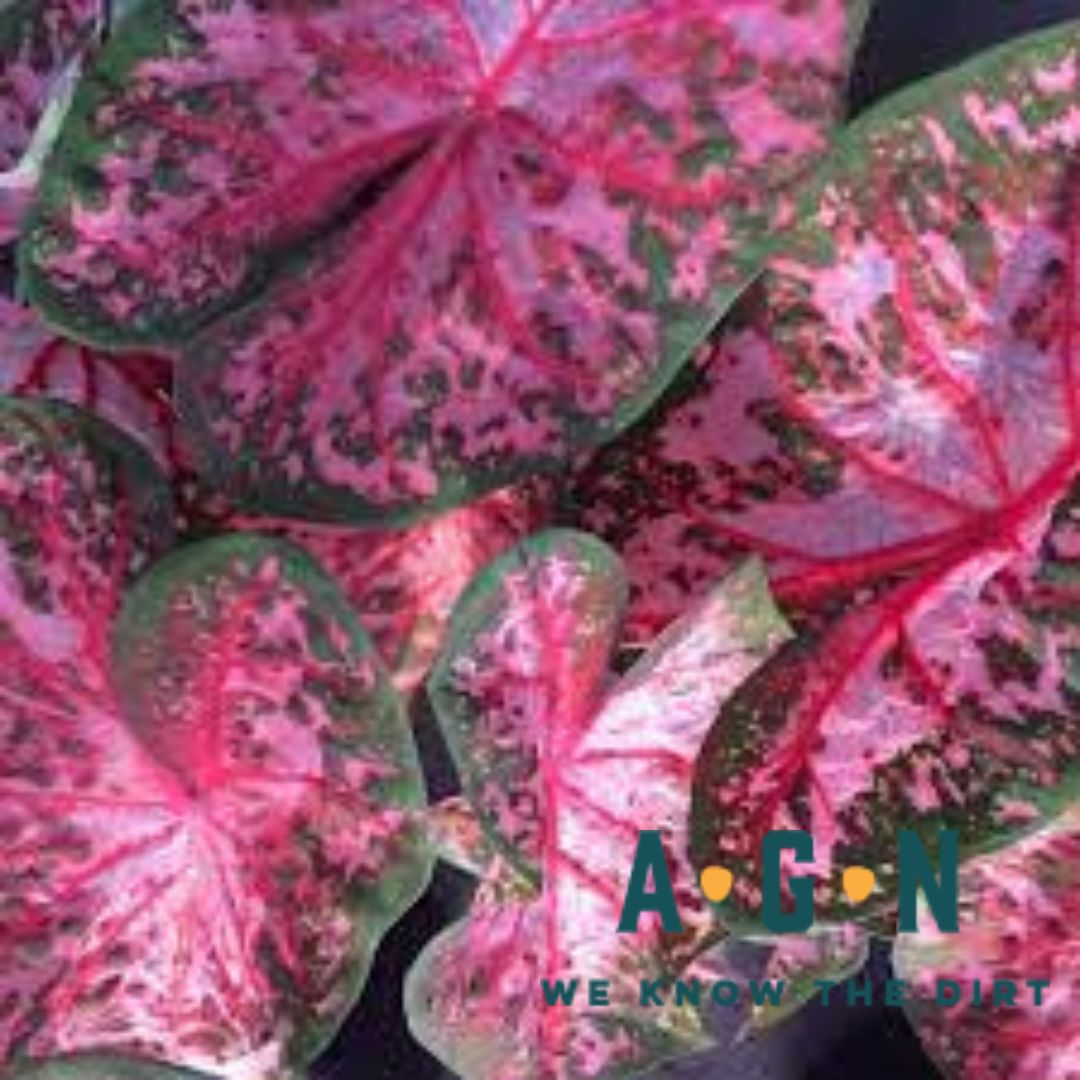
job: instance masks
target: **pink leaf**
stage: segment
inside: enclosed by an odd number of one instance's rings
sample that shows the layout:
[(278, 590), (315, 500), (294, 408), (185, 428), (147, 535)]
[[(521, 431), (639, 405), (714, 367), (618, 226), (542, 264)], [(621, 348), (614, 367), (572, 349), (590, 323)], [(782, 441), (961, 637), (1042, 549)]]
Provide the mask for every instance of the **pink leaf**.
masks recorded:
[[(1080, 813), (1074, 806), (1052, 824), (1004, 851), (968, 864), (960, 873), (960, 933), (941, 934), (930, 912), (920, 907), (920, 933), (899, 938), (894, 953), (897, 975), (908, 983), (909, 1012), (921, 1037), (946, 1077), (967, 1080), (1041, 1080), (1068, 1076), (1076, 1070), (1078, 1033), (1075, 997), (1080, 959), (1077, 930), (1080, 907)], [(960, 988), (961, 999), (951, 1007), (936, 1002), (939, 980), (950, 980)], [(995, 997), (995, 980), (1012, 981), (1016, 989), (1012, 1006)], [(1029, 980), (1046, 980), (1038, 1006)], [(974, 1003), (976, 981), (980, 983), (981, 1004)]]
[(864, 930), (852, 924), (816, 928), (810, 935), (785, 935), (772, 941), (764, 978), (784, 985), (782, 1000), (778, 1004), (767, 999), (753, 1008), (752, 1023), (756, 1030), (765, 1031), (783, 1022), (820, 994), (820, 981), (842, 983), (860, 972), (868, 960), (870, 940)]
[(102, 14), (102, 0), (11, 0), (0, 12), (0, 244), (15, 239), (38, 182), (41, 161), (66, 106), (71, 86), (71, 77), (81, 53), (94, 42)]
[(476, 572), (529, 531), (537, 517), (526, 492), (496, 492), (475, 503), (416, 524), (402, 531), (365, 531), (354, 528), (316, 525), (304, 522), (237, 516), (228, 520), (231, 528), (277, 534), (306, 549), (335, 578), (353, 605), (391, 671), (396, 685), (403, 693), (415, 690), (425, 677), (442, 644), (453, 606)]
[(640, 415), (759, 266), (763, 238), (792, 213), (786, 184), (822, 152), (838, 114), (851, 38), (864, 4), (822, 0), (793, 5), (776, 0), (427, 2), (404, 9), (396, 0), (337, 0), (304, 10), (233, 0), (213, 5), (173, 0), (122, 24), (79, 94), (24, 249), (25, 286), (51, 319), (95, 340), (142, 345), (187, 338), (214, 316), (230, 313), (195, 343), (181, 374), (188, 411), (217, 477), (259, 498), (267, 512), (341, 518), (405, 516), (415, 504), (448, 505), (562, 462), (582, 447), (594, 446)]
[(146, 355), (115, 355), (62, 338), (30, 310), (0, 296), (0, 393), (23, 397), (45, 397), (63, 400), (82, 407), (116, 425), (141, 444), (170, 475), (182, 471), (175, 414), (172, 403), (172, 363), (163, 357)]
[[(683, 1040), (672, 1016), (661, 1021), (638, 1006), (638, 980), (678, 972), (693, 957), (710, 922), (686, 859), (689, 788), (695, 754), (720, 702), (787, 636), (755, 566), (741, 569), (724, 582), (617, 682), (608, 673), (624, 586), (619, 565), (607, 548), (580, 533), (550, 532), (531, 540), (484, 572), (455, 613), (451, 640), (429, 686), (458, 764), (466, 791), (497, 846), (542, 887), (535, 902), (488, 902), (431, 946), (411, 980), (415, 1032), (470, 1080), (605, 1076), (670, 1054)], [(638, 934), (615, 932), (639, 836), (642, 829), (661, 829), (687, 930), (681, 935), (665, 934), (656, 916), (644, 915)], [(543, 1007), (540, 981), (611, 978), (614, 1010), (590, 1010), (582, 1000), (569, 1009)], [(701, 1039), (699, 1028), (681, 1035)]]
[(932, 839), (941, 826), (957, 826), (965, 851), (998, 842), (1041, 817), (1080, 764), (1076, 678), (1080, 428), (1077, 380), (1080, 286), (1080, 191), (1071, 163), (1080, 143), (1080, 54), (1075, 24), (1022, 41), (912, 92), (862, 123), (807, 197), (807, 217), (763, 284), (762, 305), (703, 358), (703, 372), (661, 418), (597, 464), (583, 521), (625, 543), (637, 582), (637, 634), (656, 628), (710, 576), (750, 549), (766, 557), (778, 595), (802, 621), (807, 633), (753, 678), (726, 707), (703, 752), (695, 799), (697, 865), (724, 864), (736, 874), (736, 905), (744, 915), (757, 913), (760, 842), (769, 830), (799, 828), (814, 834), (818, 916), (844, 922), (854, 914), (840, 892), (840, 874), (850, 864), (878, 868), (881, 887), (858, 915), (874, 921), (895, 901), (896, 829), (913, 827)]
[(352, 613), (333, 587), (299, 551), (263, 538), (235, 536), (184, 547), (127, 584), (165, 544), (171, 519), (165, 485), (146, 456), (112, 428), (67, 406), (5, 399), (0, 407), (0, 830), (6, 844), (0, 888), (0, 1059), (112, 1048), (221, 1072), (267, 1077), (313, 1057), (353, 1004), (380, 935), (422, 888), (426, 872), (413, 815), (422, 798), (419, 771), (400, 706)]

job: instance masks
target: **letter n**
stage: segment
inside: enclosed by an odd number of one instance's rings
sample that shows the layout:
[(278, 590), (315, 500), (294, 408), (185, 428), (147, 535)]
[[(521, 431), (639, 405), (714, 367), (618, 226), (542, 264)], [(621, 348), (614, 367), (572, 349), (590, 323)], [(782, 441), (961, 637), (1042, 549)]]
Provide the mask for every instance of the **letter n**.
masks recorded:
[(911, 933), (918, 931), (917, 896), (921, 888), (940, 931), (944, 933), (958, 933), (958, 833), (954, 830), (940, 830), (938, 841), (939, 876), (935, 878), (931, 861), (917, 833), (909, 830), (901, 830), (898, 835), (899, 855), (899, 925), (900, 932)]

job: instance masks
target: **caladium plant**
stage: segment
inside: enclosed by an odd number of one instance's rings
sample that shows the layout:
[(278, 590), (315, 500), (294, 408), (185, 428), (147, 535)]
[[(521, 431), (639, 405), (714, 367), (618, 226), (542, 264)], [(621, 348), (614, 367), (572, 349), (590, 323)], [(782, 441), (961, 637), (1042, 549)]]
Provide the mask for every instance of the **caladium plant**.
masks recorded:
[(144, 346), (186, 339), (213, 321), (189, 351), (179, 382), (205, 465), (218, 483), (276, 513), (325, 519), (408, 519), (418, 506), (449, 505), (533, 471), (554, 469), (580, 448), (595, 446), (640, 415), (757, 269), (764, 236), (791, 213), (786, 184), (823, 150), (838, 117), (848, 54), (867, 7), (863, 0), (735, 0), (731, 2), (548, 0), (506, 4), (334, 0), (316, 5), (146, 0), (120, 26), (79, 88), (22, 249), (24, 288), (52, 321), (99, 343)]
[[(960, 933), (940, 933), (929, 910), (920, 910), (920, 934), (900, 937), (894, 950), (895, 967), (912, 992), (909, 1011), (918, 1032), (947, 1078), (962, 1080), (1043, 1080), (1074, 1075), (1080, 1055), (1080, 1033), (1075, 1005), (1080, 959), (1077, 920), (1080, 909), (1080, 810), (1074, 805), (1052, 824), (1004, 851), (976, 860), (961, 870), (959, 895)], [(1014, 985), (1012, 1001), (995, 996), (997, 980)], [(938, 999), (939, 980), (949, 980), (943, 999), (955, 1002), (944, 1007)], [(1043, 981), (1039, 1003), (1029, 980)]]
[[(616, 681), (610, 673), (625, 593), (624, 572), (610, 549), (584, 534), (554, 530), (531, 539), (486, 570), (458, 604), (448, 644), (429, 682), (430, 693), (461, 773), (464, 788), (496, 850), (538, 891), (536, 896), (507, 900), (504, 889), (486, 893), (467, 918), (430, 944), (410, 978), (409, 1001), (413, 1032), (468, 1080), (547, 1080), (619, 1075), (702, 1040), (692, 1011), (640, 1008), (638, 981), (683, 971), (707, 942), (711, 922), (685, 855), (693, 759), (718, 705), (787, 635), (756, 565), (740, 568), (665, 634), (632, 669)], [(637, 933), (615, 932), (641, 829), (661, 830), (684, 925), (683, 934), (664, 933), (656, 914), (643, 916)], [(571, 1008), (544, 1008), (540, 981), (611, 979), (611, 1008), (592, 1008), (580, 997)]]
[(1080, 245), (1080, 192), (1071, 163), (1080, 141), (1080, 28), (1073, 24), (1025, 40), (909, 92), (855, 127), (806, 197), (806, 217), (762, 283), (762, 314), (725, 334), (666, 412), (608, 457), (579, 493), (586, 523), (625, 540), (639, 585), (638, 634), (657, 626), (735, 555), (754, 550), (767, 559), (776, 590), (806, 631), (726, 705), (702, 755), (695, 799), (695, 861), (728, 866), (738, 880), (732, 918), (757, 914), (760, 840), (770, 830), (802, 827), (814, 835), (818, 918), (842, 922), (852, 914), (838, 880), (846, 865), (879, 867), (879, 889), (860, 911), (873, 921), (895, 900), (896, 830), (914, 827), (932, 844), (943, 825), (959, 828), (964, 851), (998, 842), (1041, 817), (1080, 762), (1075, 726), (1080, 629), (1072, 615), (1078, 577), (1075, 543), (1080, 407), (1076, 387)]
[(150, 564), (169, 545), (172, 521), (166, 484), (149, 457), (119, 431), (63, 403), (0, 399), (0, 831), (5, 851), (0, 887), (0, 1060), (35, 1058), (84, 1049), (116, 1049), (227, 1074), (269, 1076), (312, 1057), (352, 1006), (380, 936), (423, 887), (428, 868), (416, 818), (423, 786), (401, 706), (355, 616), (330, 581), (302, 553), (277, 540), (238, 535), (183, 547)]
[(401, 690), (409, 693), (421, 683), (438, 651), (454, 602), (478, 570), (502, 550), (528, 533), (541, 516), (542, 500), (528, 491), (496, 492), (473, 504), (437, 516), (406, 531), (366, 530), (236, 514), (192, 475), (191, 451), (178, 426), (172, 397), (173, 363), (160, 355), (111, 353), (66, 339), (50, 329), (32, 310), (0, 297), (0, 392), (22, 397), (56, 398), (74, 403), (114, 423), (148, 449), (167, 474), (186, 523), (197, 535), (225, 531), (244, 531), (280, 536), (307, 550), (338, 583), (354, 607)]

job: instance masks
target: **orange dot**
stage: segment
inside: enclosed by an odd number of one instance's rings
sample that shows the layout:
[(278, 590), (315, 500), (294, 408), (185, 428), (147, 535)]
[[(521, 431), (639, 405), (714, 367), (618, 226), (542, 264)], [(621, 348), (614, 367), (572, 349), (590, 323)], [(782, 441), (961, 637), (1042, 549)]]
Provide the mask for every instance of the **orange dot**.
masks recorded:
[(876, 884), (876, 876), (873, 871), (863, 867), (851, 867), (845, 870), (843, 877), (843, 885), (844, 891), (850, 901), (854, 904), (860, 904), (867, 900), (873, 891)]
[(710, 866), (703, 871), (700, 878), (700, 885), (703, 893), (708, 900), (714, 903), (721, 903), (730, 895), (734, 882), (734, 877), (730, 870), (716, 866)]

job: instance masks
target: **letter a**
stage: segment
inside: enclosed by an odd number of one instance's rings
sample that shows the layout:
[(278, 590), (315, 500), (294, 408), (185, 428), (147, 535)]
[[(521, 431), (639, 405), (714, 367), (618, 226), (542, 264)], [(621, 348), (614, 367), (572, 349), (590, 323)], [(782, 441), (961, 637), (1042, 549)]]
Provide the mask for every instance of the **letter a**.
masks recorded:
[[(680, 933), (683, 929), (677, 906), (660, 832), (643, 830), (639, 834), (638, 844), (618, 928), (618, 933), (637, 933), (640, 915), (645, 912), (655, 912), (661, 916), (663, 930), (668, 933)], [(651, 869), (654, 891), (647, 894), (646, 887)]]

